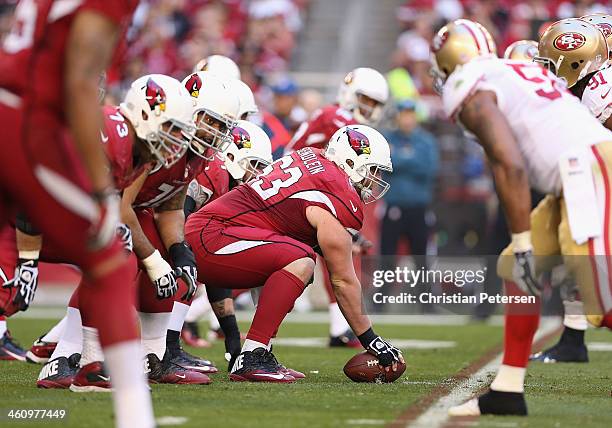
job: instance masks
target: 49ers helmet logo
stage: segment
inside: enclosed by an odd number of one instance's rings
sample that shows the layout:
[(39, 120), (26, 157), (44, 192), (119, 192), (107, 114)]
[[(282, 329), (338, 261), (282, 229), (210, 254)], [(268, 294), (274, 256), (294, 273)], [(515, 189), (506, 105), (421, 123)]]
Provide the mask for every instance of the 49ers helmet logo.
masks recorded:
[(599, 29), (604, 35), (605, 38), (607, 38), (611, 36), (612, 34), (612, 25), (608, 23), (598, 23), (596, 24)]
[(347, 136), (351, 147), (358, 155), (366, 154), (370, 155), (371, 151), (370, 143), (367, 137), (363, 134), (355, 130), (349, 128), (345, 131)]
[(252, 144), (251, 142), (251, 138), (249, 134), (246, 130), (242, 128), (237, 126), (232, 129), (232, 133), (233, 141), (239, 149), (245, 148), (250, 149)]
[(195, 73), (190, 76), (185, 85), (186, 88), (192, 97), (197, 98), (202, 87), (202, 80), (198, 74), (196, 73)]
[(567, 32), (569, 33), (564, 33), (556, 37), (553, 43), (556, 48), (562, 51), (569, 51), (577, 49), (583, 46), (586, 42), (585, 36), (579, 33), (575, 32)]
[(160, 111), (166, 111), (166, 96), (165, 92), (162, 87), (157, 84), (152, 78), (148, 78), (145, 90), (145, 96), (148, 103), (150, 107), (151, 111), (157, 110)]

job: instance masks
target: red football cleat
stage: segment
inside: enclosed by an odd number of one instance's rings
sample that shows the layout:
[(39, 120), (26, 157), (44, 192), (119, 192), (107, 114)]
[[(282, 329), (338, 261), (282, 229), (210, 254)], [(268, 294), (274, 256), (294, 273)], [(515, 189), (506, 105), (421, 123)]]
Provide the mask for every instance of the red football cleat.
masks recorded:
[(70, 390), (74, 392), (108, 392), (112, 391), (110, 379), (104, 370), (103, 362), (92, 362), (80, 368), (70, 386)]
[(345, 347), (349, 348), (362, 349), (362, 346), (359, 340), (350, 329), (344, 333), (338, 336), (330, 336), (329, 345), (331, 347)]
[(41, 340), (42, 336), (33, 343), (31, 349), (27, 351), (26, 356), (26, 360), (31, 363), (41, 364), (45, 364), (49, 359), (55, 350), (57, 343), (55, 342), (46, 342)]
[(145, 371), (148, 376), (149, 382), (155, 384), (198, 384), (205, 385), (211, 383), (211, 379), (205, 374), (197, 371), (186, 369), (178, 365), (172, 363), (166, 358), (160, 361), (158, 357), (154, 354), (148, 354), (145, 361)]

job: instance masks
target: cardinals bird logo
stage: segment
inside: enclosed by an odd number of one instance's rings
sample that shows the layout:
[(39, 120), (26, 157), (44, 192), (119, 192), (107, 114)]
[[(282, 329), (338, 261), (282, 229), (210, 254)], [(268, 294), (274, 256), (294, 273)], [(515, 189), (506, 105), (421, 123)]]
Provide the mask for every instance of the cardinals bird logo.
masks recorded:
[(158, 111), (166, 111), (166, 95), (164, 90), (150, 77), (147, 81), (145, 92), (146, 99), (150, 107), (151, 111), (157, 110)]
[(186, 88), (192, 97), (197, 98), (198, 98), (200, 90), (201, 90), (202, 86), (203, 85), (202, 80), (198, 74), (196, 73), (195, 73), (190, 76), (185, 85)]
[(349, 143), (352, 148), (358, 155), (371, 153), (370, 143), (367, 137), (363, 134), (353, 129), (348, 128), (346, 131), (347, 138), (348, 136)]
[(251, 140), (250, 136), (246, 130), (240, 127), (234, 127), (232, 131), (233, 140), (236, 145), (239, 149), (246, 148), (251, 148)]

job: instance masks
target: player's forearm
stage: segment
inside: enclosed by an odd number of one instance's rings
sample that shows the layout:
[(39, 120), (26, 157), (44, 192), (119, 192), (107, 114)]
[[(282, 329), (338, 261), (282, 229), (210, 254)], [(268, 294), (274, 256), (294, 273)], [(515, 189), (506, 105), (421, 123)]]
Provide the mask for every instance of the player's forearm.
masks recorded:
[(142, 260), (148, 257), (156, 250), (144, 233), (144, 232), (137, 217), (135, 212), (131, 206), (128, 207), (122, 206), (121, 211), (121, 221), (129, 227), (132, 234), (133, 250), (138, 259)]
[(358, 336), (365, 332), (372, 326), (369, 318), (364, 312), (362, 306), (361, 286), (357, 280), (351, 281), (332, 279), (332, 287), (340, 308), (342, 312), (354, 333)]
[(185, 218), (183, 209), (174, 209), (176, 210), (168, 211), (156, 212), (155, 219), (158, 231), (163, 242), (168, 250), (173, 244), (184, 242), (184, 230)]
[(498, 196), (504, 209), (507, 219), (509, 227), (512, 233), (518, 233), (526, 231), (530, 229), (531, 195), (526, 171), (523, 168), (510, 165), (493, 165), (492, 167)]
[(108, 161), (101, 144), (99, 134), (102, 123), (100, 109), (97, 101), (98, 95), (98, 87), (100, 74), (105, 70), (111, 58), (117, 35), (117, 28), (113, 23), (98, 14), (83, 12), (77, 16), (73, 24), (67, 45), (65, 86), (66, 96), (66, 116), (71, 129), (74, 142), (81, 156), (86, 170), (92, 182), (94, 191), (99, 192), (112, 187), (112, 179)]

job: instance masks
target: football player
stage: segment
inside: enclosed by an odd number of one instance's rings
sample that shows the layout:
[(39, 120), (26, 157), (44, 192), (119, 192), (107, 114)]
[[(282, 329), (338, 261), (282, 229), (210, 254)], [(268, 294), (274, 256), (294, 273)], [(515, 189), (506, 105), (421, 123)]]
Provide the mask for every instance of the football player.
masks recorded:
[[(133, 312), (133, 298), (122, 293), (134, 274), (135, 267), (116, 236), (118, 202), (103, 149), (98, 142), (101, 119), (100, 108), (96, 102), (99, 77), (110, 61), (123, 23), (127, 23), (137, 5), (136, 1), (111, 1), (87, 0), (71, 3), (47, 0), (22, 0), (16, 7), (12, 31), (4, 38), (0, 55), (0, 120), (3, 131), (3, 154), (0, 158), (0, 224), (13, 216), (17, 207), (50, 242), (61, 250), (60, 255), (82, 268), (87, 284), (81, 297), (81, 307), (99, 330), (109, 372), (113, 379), (115, 420), (119, 427), (148, 427), (154, 425), (150, 394), (141, 371), (139, 334)], [(70, 141), (60, 137), (69, 130)]]
[[(195, 130), (192, 121), (192, 100), (181, 83), (172, 78), (161, 75), (149, 75), (136, 80), (132, 85), (120, 107), (104, 106), (104, 128), (99, 134), (110, 163), (115, 184), (118, 189), (122, 190), (143, 179), (155, 168), (171, 168), (184, 156), (189, 147), (189, 139)], [(64, 323), (63, 335), (50, 360), (42, 369), (37, 385), (44, 388), (69, 388), (79, 391), (104, 389), (110, 386), (102, 365), (103, 356), (99, 349), (97, 331), (91, 324), (86, 313), (81, 320), (79, 297), (81, 290), (77, 288), (71, 300)], [(20, 261), (16, 270), (16, 281), (21, 283), (20, 291), (29, 286), (24, 270), (19, 268), (22, 264), (23, 239), (35, 239), (23, 230), (13, 230), (3, 234), (2, 245), (3, 249), (1, 262), (3, 266), (16, 258), (18, 249)], [(37, 251), (42, 261), (63, 262), (57, 256), (58, 250), (39, 237)], [(123, 225), (118, 230), (127, 250), (132, 250), (131, 230)], [(82, 350), (80, 361), (81, 369), (75, 378), (75, 370)], [(13, 304), (13, 310), (26, 308)], [(37, 277), (35, 271), (29, 278)]]
[[(208, 72), (198, 72), (186, 77), (182, 83), (191, 95), (194, 106), (194, 119), (197, 129), (188, 153), (174, 168), (159, 171), (148, 176), (140, 190), (132, 189), (131, 200), (127, 200), (125, 191), (123, 202), (127, 210), (133, 209), (136, 214), (137, 220), (147, 239), (145, 244), (146, 251), (139, 253), (136, 248), (142, 238), (135, 223), (132, 227), (136, 256), (155, 257), (155, 265), (166, 264), (165, 272), (169, 272), (165, 259), (188, 274), (180, 284), (171, 280), (168, 297), (177, 294), (175, 299), (162, 299), (154, 292), (155, 275), (139, 275), (139, 307), (143, 338), (151, 381), (166, 383), (208, 383), (201, 380), (217, 370), (211, 362), (188, 354), (180, 347), (180, 332), (195, 290), (196, 267), (192, 251), (184, 240), (184, 205), (189, 183), (204, 170), (208, 162), (212, 161), (217, 153), (222, 152), (230, 142), (231, 130), (235, 124), (239, 110), (239, 101), (227, 82)], [(146, 273), (155, 270), (146, 258), (142, 260)], [(193, 375), (185, 377), (184, 371), (177, 372), (181, 367), (186, 369)], [(175, 294), (179, 285), (188, 289)], [(194, 376), (193, 371), (201, 372), (201, 376)], [(150, 256), (145, 255), (150, 251), (154, 253)], [(125, 221), (131, 227), (133, 222)]]
[[(343, 126), (357, 124), (374, 125), (382, 119), (383, 109), (389, 97), (389, 91), (387, 81), (382, 74), (371, 68), (356, 68), (346, 75), (338, 91), (336, 103), (325, 107), (315, 112), (309, 121), (302, 123), (285, 149), (285, 155), (304, 147), (324, 148), (334, 133)], [(329, 300), (330, 330), (329, 345), (333, 347), (352, 347), (357, 348), (361, 346), (343, 315), (339, 307), (332, 289), (330, 280), (326, 273), (326, 269), (323, 267), (324, 282)], [(372, 244), (359, 234), (355, 234), (354, 241), (365, 244), (364, 249)], [(324, 263), (320, 257), (318, 263)]]
[[(495, 179), (497, 192), (505, 211), (512, 237), (511, 254), (498, 258), (498, 273), (504, 280), (506, 294), (514, 299), (506, 306), (503, 362), (489, 390), (483, 395), (448, 411), (453, 416), (489, 414), (527, 415), (527, 409), (524, 397), (524, 380), (531, 343), (539, 321), (539, 301), (525, 303), (520, 298), (527, 296), (539, 296), (538, 272), (549, 271), (561, 255), (568, 269), (577, 279), (588, 313), (595, 315), (591, 319), (600, 326), (612, 326), (612, 298), (607, 278), (592, 270), (590, 260), (597, 262), (594, 255), (606, 255), (603, 242), (609, 239), (598, 217), (600, 208), (609, 205), (608, 184), (604, 182), (612, 165), (612, 136), (566, 88), (565, 83), (537, 63), (497, 59), (495, 43), (486, 29), (479, 24), (468, 20), (458, 20), (443, 26), (432, 42), (433, 70), (436, 75), (446, 113), (477, 137), (487, 156)], [(530, 214), (530, 186), (548, 195)], [(578, 46), (580, 37), (569, 31), (558, 43), (569, 49)], [(551, 139), (549, 133), (554, 127), (557, 138)], [(594, 273), (606, 281), (595, 281)]]
[(335, 292), (343, 312), (364, 347), (378, 357), (380, 364), (388, 370), (396, 370), (396, 363), (403, 360), (400, 351), (374, 333), (368, 317), (362, 313), (360, 284), (355, 273), (351, 257), (352, 239), (346, 228), (360, 230), (363, 219), (363, 204), (377, 201), (388, 190), (388, 184), (379, 177), (382, 172), (392, 169), (388, 143), (381, 134), (369, 127), (356, 125), (337, 130), (325, 151), (307, 147), (282, 158), (266, 168), (260, 175), (207, 205), (188, 219), (186, 226), (186, 238), (194, 250), (198, 267), (199, 280), (212, 288), (262, 288), (258, 298), (256, 313), (240, 354), (234, 355), (230, 378), (235, 381), (272, 382), (293, 382), (296, 378), (286, 372), (270, 351), (270, 340), (276, 333), (282, 321), (313, 276), (316, 247), (320, 249), (327, 262)]
[[(612, 19), (605, 15), (590, 15), (581, 19), (566, 19), (553, 23), (541, 37), (538, 56), (534, 60), (567, 81), (570, 92), (577, 97), (606, 128), (612, 130), (612, 95), (609, 95), (612, 88), (612, 70), (606, 60), (609, 54), (608, 47), (595, 27), (583, 21), (593, 22), (597, 20), (603, 24), (607, 18), (608, 27), (599, 27), (600, 31), (607, 28), (610, 37)], [(584, 306), (577, 295), (574, 282), (570, 280), (563, 283), (570, 286), (562, 288), (563, 303), (565, 311), (563, 332), (559, 342), (548, 349), (533, 355), (530, 359), (549, 363), (554, 362), (588, 362), (588, 352), (583, 338), (588, 324), (584, 311)], [(568, 50), (554, 40), (572, 30), (584, 37), (584, 43), (574, 49)]]
[(532, 61), (534, 57), (538, 54), (538, 42), (531, 40), (520, 40), (513, 43), (508, 46), (504, 53), (504, 58), (506, 59), (528, 61)]
[(211, 55), (199, 61), (195, 66), (193, 70), (194, 73), (205, 71), (213, 73), (220, 77), (227, 79), (232, 79), (241, 80), (241, 73), (237, 64), (229, 57), (217, 54), (215, 55)]
[[(232, 143), (228, 145), (223, 155), (215, 158), (196, 179), (190, 186), (185, 206), (186, 216), (190, 215), (206, 204), (215, 200), (240, 184), (253, 178), (272, 162), (271, 143), (269, 138), (261, 128), (247, 121), (239, 120), (232, 131)], [(198, 335), (194, 325), (208, 306), (202, 300), (211, 301), (213, 314), (224, 337), (227, 353), (234, 356), (240, 349), (240, 334), (235, 317), (231, 291), (225, 289), (207, 288), (207, 295), (200, 296), (193, 301), (186, 319), (186, 326), (189, 333), (183, 335), (184, 340), (190, 338), (194, 340)]]

